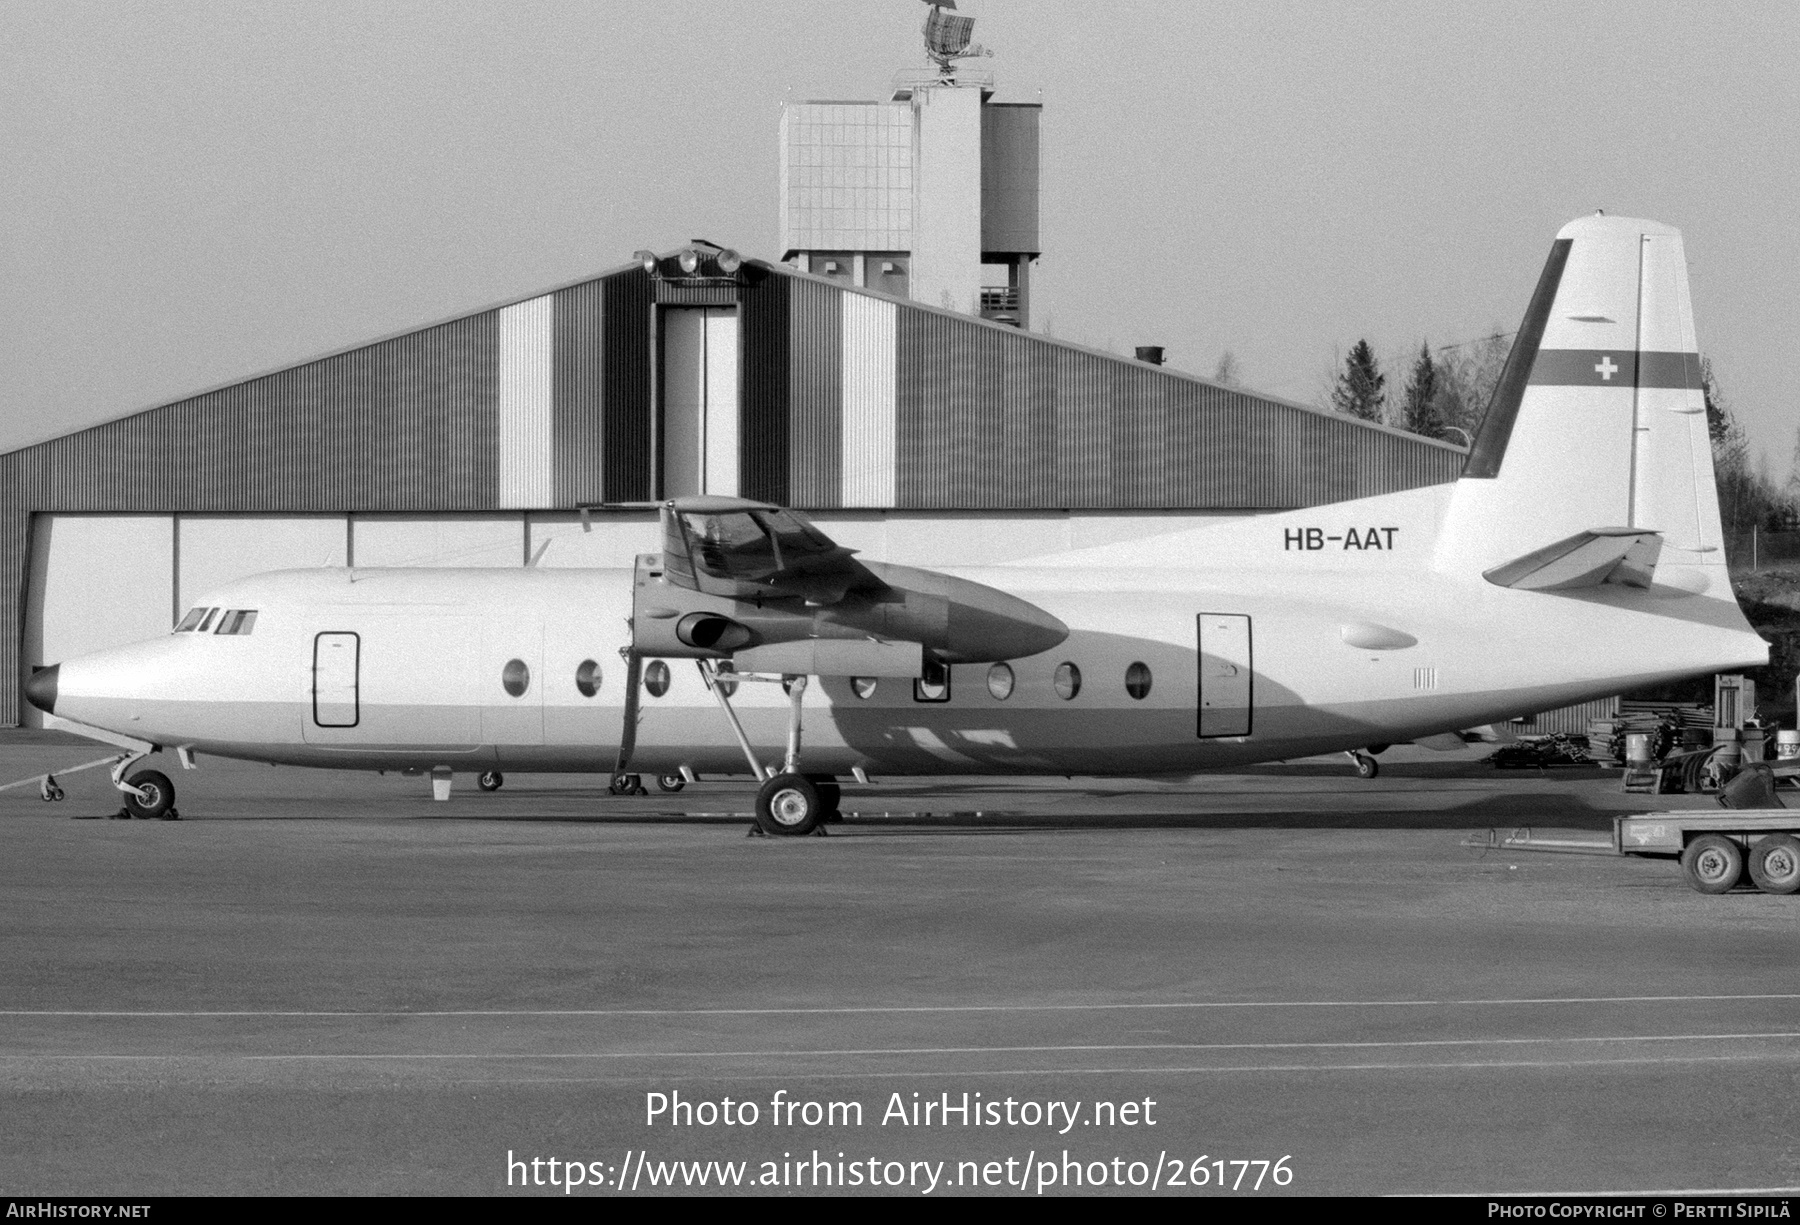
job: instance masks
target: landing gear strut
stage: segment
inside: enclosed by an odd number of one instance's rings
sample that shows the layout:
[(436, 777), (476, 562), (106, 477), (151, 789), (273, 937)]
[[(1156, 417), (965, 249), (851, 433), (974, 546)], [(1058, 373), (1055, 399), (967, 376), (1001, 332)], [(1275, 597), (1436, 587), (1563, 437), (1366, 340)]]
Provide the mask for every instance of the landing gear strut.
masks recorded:
[[(702, 674), (730, 724), (754, 776), (763, 779), (757, 795), (756, 822), (751, 834), (787, 835), (824, 834), (823, 823), (836, 815), (841, 793), (836, 781), (828, 776), (807, 776), (801, 773), (802, 700), (809, 681), (805, 674), (780, 678), (787, 693), (790, 704), (786, 753), (781, 771), (770, 770), (757, 759), (714, 666), (698, 660)], [(732, 673), (732, 681), (773, 680), (777, 678)]]

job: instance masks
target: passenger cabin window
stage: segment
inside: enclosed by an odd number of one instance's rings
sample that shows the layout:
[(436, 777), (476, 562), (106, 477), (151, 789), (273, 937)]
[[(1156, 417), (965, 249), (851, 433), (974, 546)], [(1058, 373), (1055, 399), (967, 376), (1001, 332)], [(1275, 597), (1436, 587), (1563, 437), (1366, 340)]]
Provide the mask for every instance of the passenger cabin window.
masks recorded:
[(1012, 694), (1015, 684), (1015, 675), (1009, 665), (1003, 662), (992, 665), (987, 675), (987, 685), (991, 696), (997, 700), (1004, 701)]
[(228, 610), (220, 620), (215, 633), (223, 635), (247, 636), (253, 632), (258, 610)]
[(208, 617), (216, 610), (212, 608), (202, 607), (196, 607), (188, 611), (180, 620), (173, 632), (180, 633), (193, 632), (198, 629), (202, 621)]
[(602, 683), (602, 673), (600, 665), (591, 658), (581, 662), (576, 671), (575, 680), (577, 689), (584, 697), (591, 698), (595, 697), (599, 691)]
[(1137, 661), (1129, 665), (1125, 675), (1125, 687), (1130, 697), (1136, 700), (1144, 700), (1150, 693), (1153, 681), (1151, 672), (1147, 664)]
[(1057, 666), (1053, 675), (1053, 687), (1058, 696), (1064, 700), (1073, 700), (1080, 692), (1082, 679), (1079, 667), (1073, 663), (1065, 661)]
[(659, 698), (668, 692), (671, 682), (671, 672), (666, 663), (661, 660), (654, 660), (645, 669), (643, 680), (644, 687), (651, 696)]
[(949, 665), (936, 660), (926, 659), (922, 676), (914, 680), (913, 686), (915, 702), (942, 703), (951, 701), (951, 673)]

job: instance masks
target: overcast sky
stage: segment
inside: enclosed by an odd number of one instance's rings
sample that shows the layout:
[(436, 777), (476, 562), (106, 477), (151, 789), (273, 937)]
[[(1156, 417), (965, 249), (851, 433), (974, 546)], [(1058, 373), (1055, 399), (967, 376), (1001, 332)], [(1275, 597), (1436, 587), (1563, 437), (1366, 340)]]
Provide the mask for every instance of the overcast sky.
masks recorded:
[[(777, 249), (777, 123), (783, 98), (880, 99), (894, 71), (920, 67), (920, 0), (333, 3), (47, 3), (7, 0), (0, 7), (0, 216), (0, 450), (583, 277), (628, 261), (631, 250), (703, 237), (770, 259)], [(1034, 308), (1037, 327), (1100, 348), (1162, 343), (1175, 366), (1206, 375), (1230, 348), (1248, 385), (1312, 404), (1340, 351), (1364, 336), (1387, 355), (1514, 328), (1557, 228), (1593, 208), (1668, 221), (1685, 231), (1698, 329), (1728, 399), (1779, 477), (1787, 475), (1800, 419), (1800, 72), (1800, 4), (1653, 3), (1226, 4), (963, 0), (1005, 100), (1045, 102), (1042, 229)]]

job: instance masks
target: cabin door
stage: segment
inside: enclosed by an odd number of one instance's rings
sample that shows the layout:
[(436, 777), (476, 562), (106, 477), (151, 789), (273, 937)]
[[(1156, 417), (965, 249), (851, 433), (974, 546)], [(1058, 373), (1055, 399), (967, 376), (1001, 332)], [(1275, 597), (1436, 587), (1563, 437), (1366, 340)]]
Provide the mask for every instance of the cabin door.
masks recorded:
[(352, 728), (360, 723), (360, 635), (352, 632), (323, 632), (315, 636), (312, 675), (311, 727), (323, 728)]
[(1253, 685), (1251, 618), (1242, 614), (1200, 613), (1197, 618), (1199, 665), (1198, 718), (1197, 735), (1203, 738), (1248, 736), (1252, 731)]

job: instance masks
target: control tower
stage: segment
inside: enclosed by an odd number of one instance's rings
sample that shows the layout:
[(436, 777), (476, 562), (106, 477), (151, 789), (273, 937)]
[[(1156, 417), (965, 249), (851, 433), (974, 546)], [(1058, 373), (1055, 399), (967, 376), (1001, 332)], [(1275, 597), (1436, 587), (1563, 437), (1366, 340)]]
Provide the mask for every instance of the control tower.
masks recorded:
[(897, 74), (888, 101), (805, 101), (785, 104), (781, 121), (780, 223), (783, 258), (805, 271), (1023, 328), (1029, 326), (1030, 264), (1040, 255), (1038, 214), (1040, 104), (995, 103), (992, 73), (958, 68), (957, 61), (986, 54), (968, 43), (974, 20), (950, 12), (955, 0), (932, 3), (924, 31), (932, 68)]

